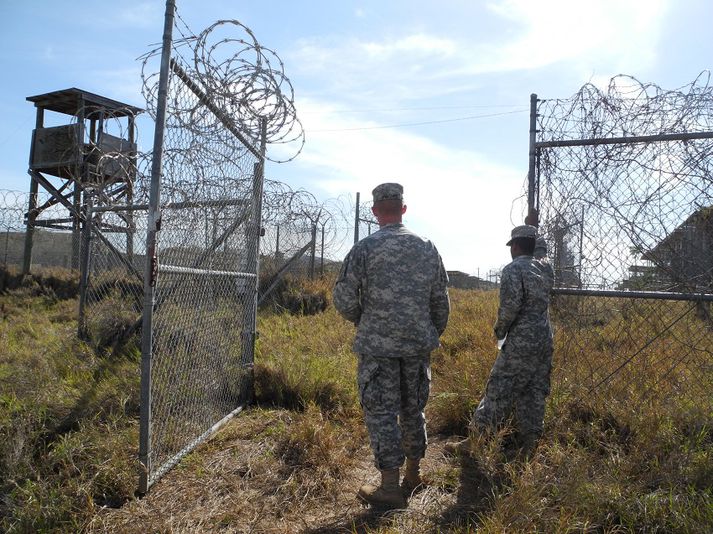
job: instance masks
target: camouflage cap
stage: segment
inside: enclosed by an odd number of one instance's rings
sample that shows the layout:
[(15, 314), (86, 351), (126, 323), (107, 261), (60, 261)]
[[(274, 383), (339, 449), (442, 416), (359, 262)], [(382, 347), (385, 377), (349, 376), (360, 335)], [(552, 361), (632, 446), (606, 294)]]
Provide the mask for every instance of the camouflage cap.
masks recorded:
[(538, 236), (536, 239), (535, 247), (533, 252), (533, 256), (538, 259), (544, 258), (547, 254), (547, 242), (543, 236)]
[(403, 187), (397, 183), (382, 183), (374, 188), (372, 192), (374, 202), (385, 200), (394, 199), (403, 200)]
[(506, 244), (506, 246), (510, 246), (513, 240), (517, 238), (529, 238), (536, 239), (537, 235), (537, 227), (530, 225), (521, 225), (514, 228), (511, 233), (511, 238)]

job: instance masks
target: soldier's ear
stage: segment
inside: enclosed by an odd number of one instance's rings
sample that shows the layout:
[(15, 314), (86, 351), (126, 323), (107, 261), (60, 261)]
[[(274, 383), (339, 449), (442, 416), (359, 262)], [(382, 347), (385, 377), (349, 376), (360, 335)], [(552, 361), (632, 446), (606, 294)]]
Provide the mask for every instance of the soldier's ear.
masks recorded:
[(401, 213), (402, 215), (406, 213), (407, 209), (407, 205), (405, 204), (403, 204), (401, 209)]

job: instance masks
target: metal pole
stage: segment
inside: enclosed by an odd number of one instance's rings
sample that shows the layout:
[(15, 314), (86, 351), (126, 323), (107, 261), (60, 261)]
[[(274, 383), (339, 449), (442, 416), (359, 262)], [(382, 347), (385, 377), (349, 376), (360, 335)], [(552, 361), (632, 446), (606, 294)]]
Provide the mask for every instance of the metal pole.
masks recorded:
[(581, 210), (580, 231), (579, 254), (579, 288), (583, 287), (582, 275), (583, 271), (583, 248), (584, 226), (584, 205), (582, 205)]
[(83, 207), (84, 217), (82, 235), (80, 274), (79, 316), (78, 323), (78, 337), (81, 339), (87, 339), (86, 318), (86, 304), (89, 279), (90, 261), (91, 253), (90, 249), (91, 245), (92, 205), (92, 200), (91, 195), (86, 195), (84, 209)]
[[(135, 141), (135, 119), (132, 113), (128, 119), (128, 137), (130, 154), (129, 155), (129, 168), (127, 171), (127, 186), (126, 201), (127, 205), (133, 205), (133, 189), (134, 185), (137, 161), (137, 157), (136, 152), (133, 148)], [(134, 244), (135, 224), (133, 211), (126, 212), (127, 228), (127, 257), (132, 264), (134, 260)]]
[(643, 143), (673, 141), (684, 141), (698, 139), (709, 139), (713, 138), (713, 131), (699, 132), (681, 133), (618, 137), (608, 138), (594, 138), (567, 140), (545, 141), (536, 143), (536, 148), (545, 148), (598, 145)]
[(360, 210), (360, 194), (358, 191), (356, 194), (355, 221), (354, 226), (354, 245), (359, 241), (359, 232)]
[[(83, 186), (86, 182), (88, 178), (88, 164), (84, 162), (74, 166), (74, 170), (72, 178), (73, 184), (73, 198), (72, 202), (73, 210), (71, 213), (72, 221), (72, 233), (71, 268), (75, 270), (79, 269), (80, 262), (81, 246), (81, 213)], [(84, 98), (81, 98), (77, 114), (78, 133), (77, 146), (80, 151), (84, 143), (84, 131), (86, 114)], [(103, 128), (103, 119), (100, 117), (99, 129)]]
[(316, 244), (316, 237), (317, 225), (313, 224), (311, 232), (311, 252), (309, 266), (309, 276), (310, 280), (314, 279), (315, 269)]
[(81, 222), (79, 214), (81, 210), (82, 187), (79, 181), (74, 181), (73, 204), (75, 211), (75, 215), (72, 216), (72, 234), (71, 269), (79, 269), (81, 249), (80, 251), (81, 243), (80, 235), (81, 233)]
[(254, 166), (253, 186), (252, 197), (253, 202), (252, 213), (252, 219), (250, 227), (251, 240), (248, 244), (248, 258), (249, 264), (245, 270), (256, 274), (253, 286), (247, 286), (247, 294), (245, 298), (243, 322), (241, 363), (247, 377), (245, 387), (245, 403), (252, 403), (254, 395), (254, 354), (256, 335), (256, 321), (260, 278), (259, 273), (260, 261), (259, 263), (260, 240), (262, 232), (262, 200), (264, 179), (267, 130), (267, 124), (266, 119), (260, 119), (261, 132), (260, 159)]
[(5, 249), (4, 254), (4, 267), (7, 268), (8, 245), (9, 241), (9, 228), (7, 228), (6, 231)]
[(155, 296), (156, 275), (158, 271), (156, 251), (156, 235), (160, 227), (160, 180), (162, 169), (162, 158), (165, 129), (169, 70), (175, 9), (175, 0), (166, 0), (161, 62), (157, 103), (150, 190), (146, 247), (146, 265), (144, 275), (144, 301), (143, 305), (141, 378), (139, 459), (143, 467), (139, 483), (139, 492), (144, 493), (148, 490), (152, 470), (151, 461), (151, 377), (153, 307)]
[(537, 95), (533, 93), (530, 97), (530, 120), (529, 143), (529, 155), (528, 178), (528, 214), (532, 212), (536, 207), (535, 198), (535, 167), (536, 155), (537, 101)]
[(570, 288), (554, 288), (551, 294), (560, 295), (569, 295), (595, 297), (607, 297), (658, 300), (689, 301), (713, 302), (713, 294), (707, 293), (691, 293), (669, 292), (647, 291), (609, 290), (601, 290)]
[(276, 227), (276, 237), (275, 258), (279, 260), (280, 246), (280, 227), (278, 224)]
[(320, 277), (323, 278), (324, 276), (324, 263), (325, 229), (325, 225), (322, 225), (321, 234), (321, 246), (320, 269)]

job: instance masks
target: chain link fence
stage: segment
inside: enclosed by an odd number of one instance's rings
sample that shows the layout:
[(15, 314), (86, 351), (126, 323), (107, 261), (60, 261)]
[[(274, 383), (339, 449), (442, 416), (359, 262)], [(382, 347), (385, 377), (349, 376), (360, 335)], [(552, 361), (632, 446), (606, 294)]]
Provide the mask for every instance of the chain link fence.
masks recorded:
[(603, 92), (589, 83), (568, 100), (539, 100), (533, 94), (530, 199), (540, 214), (540, 232), (545, 235), (556, 279), (552, 311), (556, 332), (557, 368), (553, 380), (580, 399), (598, 398), (609, 405), (618, 403), (621, 409), (635, 410), (646, 404), (658, 410), (683, 409), (700, 414), (710, 414), (713, 407), (713, 344), (711, 310), (713, 292), (713, 92), (707, 76), (701, 76), (689, 86), (669, 92), (626, 76), (617, 76)]
[[(25, 251), (26, 225), (26, 215), (29, 203), (30, 193), (7, 190), (0, 190), (0, 263), (3, 267), (21, 269)], [(34, 264), (35, 268), (52, 267), (70, 268), (73, 252), (72, 232), (46, 228), (35, 230), (33, 253)], [(56, 204), (45, 209), (44, 214), (49, 219), (58, 219), (66, 216), (66, 209)], [(48, 194), (38, 193), (38, 205), (46, 205), (51, 198)]]
[[(149, 267), (145, 282), (142, 342), (142, 399), (140, 459), (146, 470), (140, 481), (140, 491), (145, 491), (184, 455), (245, 406), (251, 397), (265, 152), (266, 142), (281, 144), (304, 141), (300, 126), (295, 125), (294, 107), (287, 97), (292, 89), (275, 54), (258, 44), (251, 32), (237, 21), (220, 21), (196, 36), (176, 14), (173, 2), (168, 2), (163, 48), (146, 55), (143, 68), (144, 92), (149, 110), (157, 124), (150, 182), (147, 178), (136, 189), (148, 198), (146, 254)], [(160, 156), (162, 169), (159, 182), (156, 161)], [(161, 76), (155, 67), (160, 59)]]

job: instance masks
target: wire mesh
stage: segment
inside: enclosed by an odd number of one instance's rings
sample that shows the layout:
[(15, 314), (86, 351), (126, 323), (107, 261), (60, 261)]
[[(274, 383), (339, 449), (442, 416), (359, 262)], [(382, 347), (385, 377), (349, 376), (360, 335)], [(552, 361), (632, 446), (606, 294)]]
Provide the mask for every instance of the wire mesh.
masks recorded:
[[(110, 210), (93, 211), (88, 214), (90, 229), (85, 227), (82, 242), (88, 256), (81, 272), (87, 277), (81, 288), (79, 326), (80, 335), (91, 341), (100, 349), (125, 349), (138, 350), (138, 336), (143, 307), (143, 275), (146, 263), (146, 250), (145, 241), (147, 222), (146, 209), (133, 210), (128, 206), (112, 206)], [(125, 231), (108, 231), (108, 228), (120, 229), (127, 219), (132, 222)]]
[[(276, 215), (288, 198), (291, 207), (312, 205), (285, 187), (268, 188), (263, 202), (263, 144), (277, 145), (275, 161), (288, 161), (299, 153), (305, 137), (294, 113), (291, 88), (276, 54), (258, 44), (250, 30), (236, 21), (220, 21), (196, 36), (177, 15), (174, 31), (182, 37), (173, 41), (168, 89), (160, 190), (160, 227), (157, 231), (157, 270), (152, 321), (150, 430), (147, 434), (146, 486), (150, 486), (183, 456), (247, 402), (251, 395), (259, 257), (262, 230), (261, 215), (263, 203), (283, 229), (280, 253), (288, 252), (305, 240), (304, 222), (313, 214), (309, 209), (290, 217)], [(144, 58), (143, 81), (149, 112), (155, 114), (158, 77), (153, 70), (159, 53), (155, 51)], [(136, 188), (138, 196), (146, 197), (150, 187), (145, 173)]]
[[(11, 190), (0, 190), (0, 264), (6, 267), (20, 268), (23, 264), (26, 230), (25, 216), (28, 210), (30, 194)], [(49, 228), (36, 228), (34, 232), (33, 261), (34, 267), (55, 267), (70, 268), (72, 256), (72, 233)], [(66, 211), (62, 206), (55, 205), (47, 208), (43, 214), (47, 219), (66, 217)], [(50, 200), (50, 195), (41, 191), (38, 195), (38, 204), (43, 205)]]
[(713, 352), (710, 341), (713, 282), (713, 96), (708, 75), (702, 75), (687, 87), (670, 91), (623, 76), (614, 77), (604, 92), (589, 84), (568, 100), (538, 100), (536, 155), (540, 231), (545, 235), (556, 280), (553, 316), (557, 331), (558, 382), (577, 390), (581, 399), (596, 394), (608, 400), (626, 398), (630, 408), (644, 402), (665, 404), (675, 398), (679, 407), (710, 410)]

